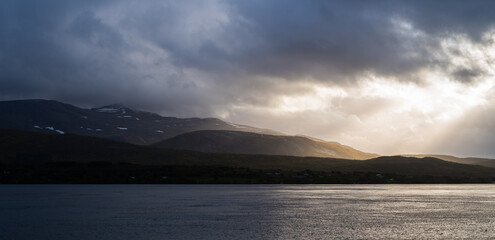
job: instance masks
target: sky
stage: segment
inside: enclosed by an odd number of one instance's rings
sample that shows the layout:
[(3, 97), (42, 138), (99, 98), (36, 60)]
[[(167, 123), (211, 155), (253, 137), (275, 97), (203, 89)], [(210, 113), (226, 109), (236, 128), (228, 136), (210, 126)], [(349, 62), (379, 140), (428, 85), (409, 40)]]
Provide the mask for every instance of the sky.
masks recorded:
[(186, 117), (216, 117), (226, 121), (277, 130), (289, 134), (300, 134), (342, 143), (364, 151), (382, 154), (417, 153), (434, 153), (464, 156), (495, 157), (495, 1), (358, 1), (234, 0), (228, 1), (206, 0), (202, 1), (130, 0), (33, 0), (29, 1), (3, 0), (0, 4), (0, 100), (41, 98), (57, 100), (83, 107), (94, 107), (117, 103), (167, 116)]

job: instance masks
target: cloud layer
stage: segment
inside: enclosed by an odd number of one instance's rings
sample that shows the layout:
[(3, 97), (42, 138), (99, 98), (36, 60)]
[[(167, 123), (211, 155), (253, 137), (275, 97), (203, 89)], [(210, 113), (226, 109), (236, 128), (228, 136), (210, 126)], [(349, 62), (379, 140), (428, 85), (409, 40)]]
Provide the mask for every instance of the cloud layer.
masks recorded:
[(495, 115), (493, 64), (495, 57), (495, 4), (491, 1), (372, 1), (163, 1), (159, 0), (89, 1), (7, 1), (0, 2), (0, 99), (41, 98), (56, 99), (87, 107), (115, 103), (119, 103), (172, 116), (214, 116), (230, 121), (271, 128), (293, 134), (304, 134), (342, 142), (365, 150), (388, 154), (403, 152), (431, 152), (495, 157), (492, 147), (495, 143), (493, 119)]

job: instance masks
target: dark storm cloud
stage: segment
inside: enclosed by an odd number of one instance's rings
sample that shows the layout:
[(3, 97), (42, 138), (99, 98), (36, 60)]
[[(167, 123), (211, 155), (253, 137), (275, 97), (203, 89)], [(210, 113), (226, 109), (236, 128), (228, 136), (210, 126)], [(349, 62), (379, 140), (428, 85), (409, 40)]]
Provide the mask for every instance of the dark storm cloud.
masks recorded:
[[(380, 74), (400, 76), (421, 67), (434, 63), (428, 52), (437, 39), (451, 33), (466, 34), (476, 41), (488, 28), (493, 26), (494, 14), (494, 4), (486, 1), (467, 4), (462, 1), (437, 2), (425, 1), (310, 1), (306, 2), (294, 1), (234, 1), (226, 2), (230, 11), (229, 23), (222, 25), (218, 34), (220, 38), (207, 38), (193, 47), (165, 34), (153, 35), (152, 39), (165, 48), (171, 51), (178, 60), (178, 64), (210, 71), (228, 71), (240, 68), (253, 75), (259, 74), (290, 79), (296, 79), (309, 76), (324, 81), (352, 81), (354, 76), (365, 71), (372, 71)], [(394, 19), (410, 23), (416, 30), (429, 34), (429, 40), (410, 38), (399, 33)], [(141, 21), (145, 24), (156, 21), (166, 25), (175, 24), (170, 18), (163, 19), (147, 16), (154, 21)], [(414, 57), (408, 56), (409, 52), (415, 53)], [(156, 32), (155, 28), (146, 31)]]
[(410, 20), (421, 29), (427, 33), (432, 34), (461, 33), (469, 35), (473, 40), (479, 40), (483, 32), (494, 26), (495, 15), (495, 2), (488, 0), (479, 0), (467, 2), (462, 0), (450, 1), (430, 1), (425, 0), (421, 1), (394, 1), (397, 6), (394, 8), (401, 9), (400, 14)]
[(276, 76), (280, 75), (287, 78), (296, 78), (307, 75), (323, 80), (337, 81), (336, 76), (341, 75), (347, 76), (363, 70), (376, 70), (382, 72), (399, 72), (415, 67), (416, 62), (403, 59), (397, 52), (403, 51), (400, 38), (396, 36), (391, 28), (389, 16), (383, 14), (375, 8), (374, 3), (368, 2), (357, 3), (331, 2), (310, 2), (303, 4), (293, 1), (272, 1), (267, 4), (261, 0), (252, 2), (241, 2), (238, 8), (242, 15), (252, 21), (251, 32), (261, 38), (260, 45), (243, 63), (251, 67), (254, 71)]
[[(231, 103), (259, 104), (270, 101), (270, 95), (294, 91), (295, 87), (290, 85), (304, 77), (326, 84), (352, 83), (362, 73), (368, 71), (407, 80), (406, 75), (418, 69), (434, 63), (429, 51), (435, 39), (451, 33), (466, 34), (475, 40), (493, 24), (495, 4), (490, 1), (465, 2), (461, 1), (155, 1), (11, 1), (0, 2), (0, 93), (3, 98), (45, 97), (86, 105), (97, 105), (112, 102), (121, 102), (151, 110), (160, 110), (171, 114), (194, 115), (212, 115), (217, 108), (228, 108)], [(461, 70), (452, 75), (464, 79), (475, 77), (471, 71)], [(407, 30), (425, 32), (427, 39), (407, 35)], [(401, 23), (410, 24), (414, 29), (402, 28)], [(280, 80), (274, 82), (263, 80), (267, 77)]]

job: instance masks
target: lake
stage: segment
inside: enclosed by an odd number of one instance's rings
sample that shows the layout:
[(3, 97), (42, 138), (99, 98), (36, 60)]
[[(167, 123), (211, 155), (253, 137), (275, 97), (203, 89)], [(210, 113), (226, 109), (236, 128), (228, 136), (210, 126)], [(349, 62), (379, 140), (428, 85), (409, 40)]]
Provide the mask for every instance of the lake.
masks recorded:
[(462, 238), (495, 239), (495, 185), (0, 185), (0, 239), (340, 239), (345, 238), (356, 239), (419, 239), (443, 239)]

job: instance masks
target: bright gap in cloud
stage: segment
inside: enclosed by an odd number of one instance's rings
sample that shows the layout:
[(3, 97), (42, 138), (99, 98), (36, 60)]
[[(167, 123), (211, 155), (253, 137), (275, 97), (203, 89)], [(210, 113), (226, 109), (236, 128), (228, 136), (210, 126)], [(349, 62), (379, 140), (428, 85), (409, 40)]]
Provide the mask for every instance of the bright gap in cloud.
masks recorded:
[[(392, 154), (430, 151), (430, 147), (438, 141), (460, 126), (455, 124), (473, 109), (482, 107), (488, 104), (489, 95), (495, 85), (492, 63), (495, 55), (494, 35), (488, 32), (481, 43), (474, 43), (465, 37), (456, 35), (439, 41), (442, 48), (437, 50), (439, 58), (447, 63), (444, 68), (436, 66), (425, 68), (415, 73), (414, 77), (420, 81), (404, 81), (371, 73), (364, 74), (358, 84), (353, 86), (331, 86), (310, 81), (303, 87), (312, 90), (301, 93), (276, 95), (276, 105), (257, 109), (266, 118), (285, 118), (291, 123), (285, 125), (273, 120), (267, 120), (267, 127), (293, 134), (305, 134), (350, 145), (366, 151), (373, 151), (383, 154)], [(458, 69), (477, 69), (474, 78), (465, 80), (455, 79), (453, 72)], [(237, 110), (246, 110), (246, 108), (237, 106)]]

